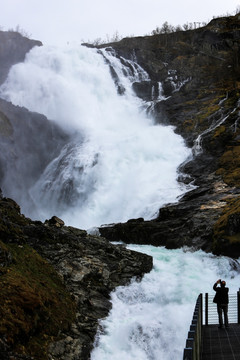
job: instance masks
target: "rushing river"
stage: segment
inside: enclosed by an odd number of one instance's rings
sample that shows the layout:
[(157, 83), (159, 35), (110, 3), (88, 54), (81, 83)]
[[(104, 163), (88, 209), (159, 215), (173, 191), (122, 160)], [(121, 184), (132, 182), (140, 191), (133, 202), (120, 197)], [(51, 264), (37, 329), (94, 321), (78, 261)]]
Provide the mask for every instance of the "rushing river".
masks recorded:
[(136, 246), (130, 245), (130, 249), (146, 253), (154, 257), (154, 268), (150, 273), (145, 275), (141, 282), (133, 281), (128, 287), (120, 287), (112, 293), (112, 299), (113, 307), (110, 314), (106, 319), (101, 321), (101, 326), (96, 341), (96, 346), (92, 354), (91, 360), (173, 360), (182, 359), (187, 335), (191, 321), (196, 300), (199, 293), (213, 293), (212, 287), (216, 280), (220, 278), (225, 279), (231, 293), (237, 292), (239, 287), (239, 273), (232, 269), (231, 262), (227, 257), (216, 257), (201, 251), (193, 252), (181, 249), (175, 250), (168, 250), (162, 247), (142, 246)]

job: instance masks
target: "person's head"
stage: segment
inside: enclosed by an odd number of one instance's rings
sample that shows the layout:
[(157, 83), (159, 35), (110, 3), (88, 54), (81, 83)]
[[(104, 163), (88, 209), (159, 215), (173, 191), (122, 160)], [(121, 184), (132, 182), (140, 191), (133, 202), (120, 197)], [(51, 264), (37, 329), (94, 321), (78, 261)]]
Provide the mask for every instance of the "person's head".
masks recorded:
[(226, 285), (226, 283), (223, 279), (221, 282), (221, 287), (225, 287)]

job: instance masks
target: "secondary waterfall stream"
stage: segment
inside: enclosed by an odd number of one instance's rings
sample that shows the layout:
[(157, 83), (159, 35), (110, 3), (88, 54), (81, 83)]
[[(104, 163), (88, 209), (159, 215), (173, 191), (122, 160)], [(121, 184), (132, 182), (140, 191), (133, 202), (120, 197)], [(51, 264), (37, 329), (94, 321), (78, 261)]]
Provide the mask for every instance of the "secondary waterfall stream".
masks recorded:
[[(153, 119), (146, 115), (144, 103), (134, 95), (131, 85), (135, 81), (148, 80), (147, 74), (134, 62), (117, 59), (112, 53), (103, 50), (101, 55), (95, 50), (80, 46), (60, 48), (42, 46), (32, 49), (23, 63), (13, 66), (5, 83), (1, 88), (1, 96), (15, 104), (46, 115), (49, 119), (58, 123), (71, 137), (71, 142), (63, 148), (59, 156), (50, 163), (36, 183), (29, 191), (31, 197), (38, 209), (38, 218), (44, 220), (54, 215), (61, 217), (67, 225), (88, 229), (106, 223), (118, 222), (142, 216), (146, 219), (154, 218), (161, 206), (174, 201), (188, 189), (177, 182), (177, 167), (192, 154), (185, 146), (182, 138), (174, 133), (173, 128), (154, 124)], [(224, 277), (233, 292), (237, 289), (236, 271), (232, 270), (228, 259), (215, 257), (201, 252), (193, 253), (182, 250), (169, 251), (165, 249), (146, 246), (130, 246), (130, 248), (150, 254), (154, 257), (154, 269), (150, 274), (146, 274), (140, 283), (134, 281), (127, 287), (117, 289), (112, 295), (113, 308), (109, 317), (101, 322), (102, 329), (96, 339), (96, 347), (92, 354), (92, 360), (133, 360), (175, 360), (180, 358), (196, 298), (200, 291), (210, 291), (216, 278)], [(25, 203), (21, 204), (24, 213)]]

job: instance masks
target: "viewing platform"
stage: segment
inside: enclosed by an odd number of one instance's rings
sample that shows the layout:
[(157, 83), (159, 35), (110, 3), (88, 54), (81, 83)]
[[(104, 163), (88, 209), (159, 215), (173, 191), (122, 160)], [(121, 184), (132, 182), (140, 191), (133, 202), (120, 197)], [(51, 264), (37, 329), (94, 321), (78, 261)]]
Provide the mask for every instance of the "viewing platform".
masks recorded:
[(229, 323), (229, 328), (218, 328), (218, 321), (217, 306), (213, 302), (213, 295), (205, 294), (204, 299), (202, 294), (200, 294), (197, 300), (192, 321), (186, 342), (186, 346), (183, 353), (183, 360), (236, 360), (240, 359), (240, 293), (238, 292), (235, 294), (229, 294), (229, 301), (228, 313)]
[(201, 349), (200, 360), (236, 360), (240, 359), (240, 324), (230, 324), (229, 328), (225, 329), (226, 328), (219, 329), (217, 325), (213, 325), (203, 326), (202, 344)]

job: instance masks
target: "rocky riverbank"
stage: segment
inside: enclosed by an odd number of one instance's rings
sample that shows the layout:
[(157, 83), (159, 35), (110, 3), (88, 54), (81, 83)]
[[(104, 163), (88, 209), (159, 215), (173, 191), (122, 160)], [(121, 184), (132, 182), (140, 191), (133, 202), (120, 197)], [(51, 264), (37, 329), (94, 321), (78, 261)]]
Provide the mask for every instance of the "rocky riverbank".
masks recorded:
[(116, 286), (128, 284), (133, 277), (140, 279), (144, 274), (152, 269), (152, 257), (129, 250), (123, 245), (112, 245), (106, 240), (100, 237), (87, 235), (86, 231), (65, 226), (62, 220), (55, 217), (44, 223), (37, 221), (32, 221), (21, 214), (19, 206), (11, 199), (1, 197), (0, 202), (0, 275), (1, 279), (0, 290), (1, 301), (0, 306), (0, 347), (1, 359), (37, 359), (41, 360), (50, 359), (88, 359), (92, 348), (98, 325), (98, 320), (106, 316), (111, 308), (110, 293)]

